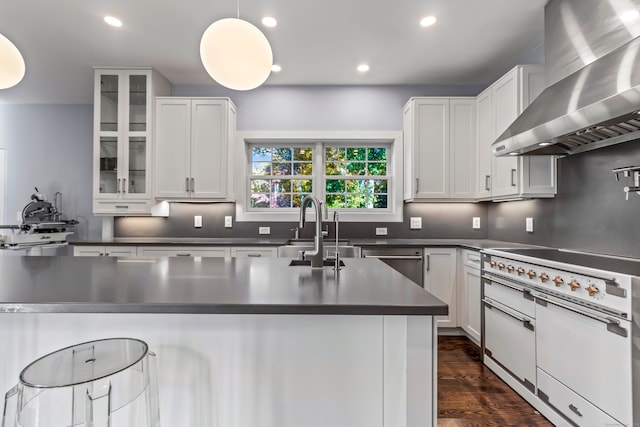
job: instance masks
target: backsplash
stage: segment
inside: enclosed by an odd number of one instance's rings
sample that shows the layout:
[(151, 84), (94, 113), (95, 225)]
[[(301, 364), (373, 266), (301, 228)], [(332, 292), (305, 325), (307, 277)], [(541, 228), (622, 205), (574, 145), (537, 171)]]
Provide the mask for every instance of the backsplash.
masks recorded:
[[(293, 238), (294, 232), (290, 230), (297, 226), (297, 222), (235, 222), (235, 203), (172, 203), (169, 218), (151, 217), (130, 217), (116, 218), (114, 222), (114, 237), (178, 237), (201, 238), (260, 237)], [(404, 222), (400, 223), (347, 222), (341, 223), (339, 230), (339, 238), (376, 238), (375, 229), (382, 226), (387, 228), (387, 238), (440, 238), (481, 239), (487, 237), (487, 204), (476, 203), (413, 203), (404, 205)], [(422, 217), (422, 230), (410, 230), (409, 221), (412, 216)], [(300, 233), (300, 238), (311, 238), (314, 231), (313, 225), (309, 224)], [(195, 215), (203, 215), (203, 227), (195, 229), (193, 225)], [(227, 214), (234, 217), (233, 228), (224, 228), (224, 218)], [(257, 229), (262, 226), (269, 226), (272, 233), (268, 236), (260, 236)], [(472, 230), (472, 217), (481, 217), (481, 229)], [(334, 236), (333, 224), (328, 220), (330, 236)]]
[[(558, 192), (556, 198), (490, 204), (488, 210), (489, 227), (488, 234), (489, 239), (501, 240), (640, 258), (640, 195), (632, 192), (626, 202), (623, 186), (633, 185), (632, 181), (620, 176), (620, 182), (616, 181), (611, 169), (633, 165), (640, 165), (640, 142), (634, 141), (580, 154), (575, 154), (558, 160)], [(525, 232), (525, 217), (534, 217), (534, 233)]]

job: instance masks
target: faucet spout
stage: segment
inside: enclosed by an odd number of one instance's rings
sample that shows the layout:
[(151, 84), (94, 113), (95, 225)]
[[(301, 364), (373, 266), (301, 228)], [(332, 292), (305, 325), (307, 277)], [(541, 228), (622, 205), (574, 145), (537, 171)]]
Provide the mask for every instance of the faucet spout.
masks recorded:
[(312, 268), (322, 268), (323, 264), (323, 247), (322, 224), (322, 204), (314, 195), (307, 195), (302, 200), (301, 205), (299, 225), (300, 229), (304, 227), (306, 220), (306, 207), (310, 202), (315, 208), (316, 220), (314, 242), (314, 250), (305, 252), (304, 255), (304, 259), (310, 259)]

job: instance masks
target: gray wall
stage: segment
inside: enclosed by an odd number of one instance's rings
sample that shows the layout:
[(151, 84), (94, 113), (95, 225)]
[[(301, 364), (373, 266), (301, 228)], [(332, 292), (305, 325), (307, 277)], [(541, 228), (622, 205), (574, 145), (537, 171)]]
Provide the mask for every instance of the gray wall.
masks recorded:
[(92, 184), (92, 123), (93, 107), (89, 105), (16, 105), (0, 104), (0, 147), (6, 148), (7, 154), (6, 207), (4, 207), (5, 223), (18, 224), (16, 214), (29, 202), (35, 186), (53, 202), (54, 194), (58, 191), (63, 194), (63, 212), (67, 217), (79, 220), (76, 236), (82, 239), (100, 236), (100, 222), (91, 214)]
[[(635, 141), (558, 159), (558, 195), (553, 199), (546, 199), (490, 204), (488, 211), (489, 226), (488, 237), (494, 239), (589, 251), (622, 256), (640, 257), (640, 195), (633, 193), (626, 202), (623, 187), (634, 184), (622, 177), (617, 183), (611, 169), (625, 166), (640, 165), (640, 142)], [(534, 217), (534, 233), (525, 233), (525, 217)]]

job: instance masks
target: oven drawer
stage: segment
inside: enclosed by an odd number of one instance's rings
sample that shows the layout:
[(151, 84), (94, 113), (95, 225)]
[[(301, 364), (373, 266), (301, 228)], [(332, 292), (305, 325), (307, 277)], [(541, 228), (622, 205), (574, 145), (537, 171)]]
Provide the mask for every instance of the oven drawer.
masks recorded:
[(483, 301), (484, 323), (484, 353), (493, 359), (533, 393), (535, 392), (536, 361), (535, 338), (535, 320), (485, 297)]
[(625, 425), (632, 425), (631, 325), (629, 321), (609, 319), (605, 314), (595, 312), (584, 307), (576, 306), (566, 301), (559, 301), (547, 295), (536, 295), (537, 366), (588, 401)]
[(559, 382), (542, 370), (538, 369), (537, 374), (538, 388), (537, 392), (539, 399), (549, 406), (563, 417), (578, 426), (616, 426), (622, 424), (617, 421)]
[(528, 288), (513, 284), (503, 279), (499, 279), (487, 276), (483, 276), (484, 296), (501, 304), (511, 308), (520, 312), (531, 318), (535, 318), (535, 306), (534, 299)]

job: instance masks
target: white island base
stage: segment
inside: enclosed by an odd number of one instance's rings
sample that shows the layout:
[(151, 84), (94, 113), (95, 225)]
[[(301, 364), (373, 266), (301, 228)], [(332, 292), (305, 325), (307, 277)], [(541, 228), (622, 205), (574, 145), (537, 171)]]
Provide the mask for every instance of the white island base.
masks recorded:
[(1, 313), (0, 318), (0, 391), (6, 392), (17, 382), (19, 373), (27, 364), (44, 355), (61, 348), (87, 341), (116, 337), (138, 338), (148, 343), (151, 350), (157, 353), (161, 426), (166, 427), (421, 427), (436, 425), (436, 359), (437, 337), (432, 316), (334, 315), (301, 315), (108, 313)]

